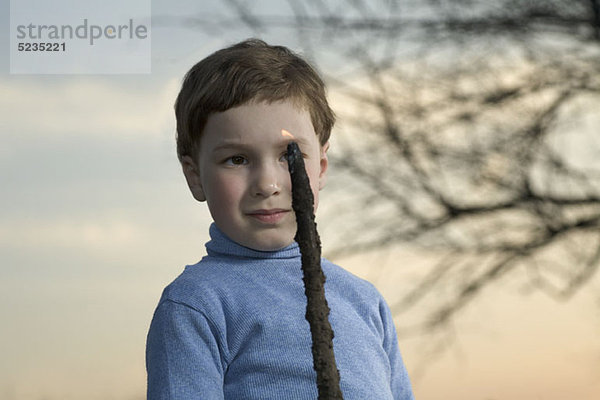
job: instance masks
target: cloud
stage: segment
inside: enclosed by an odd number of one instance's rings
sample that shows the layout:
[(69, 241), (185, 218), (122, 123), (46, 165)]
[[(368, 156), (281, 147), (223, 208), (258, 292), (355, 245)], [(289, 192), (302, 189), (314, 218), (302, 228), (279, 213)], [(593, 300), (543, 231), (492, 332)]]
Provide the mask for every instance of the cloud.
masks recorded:
[(34, 248), (38, 247), (71, 248), (113, 248), (142, 243), (148, 236), (141, 226), (137, 226), (133, 223), (116, 218), (108, 219), (75, 219), (51, 220), (20, 221), (0, 226), (0, 245), (10, 247), (19, 247)]
[(179, 79), (168, 80), (158, 90), (138, 76), (139, 85), (134, 87), (132, 82), (124, 82), (120, 79), (69, 78), (57, 82), (60, 78), (55, 77), (35, 80), (26, 80), (18, 78), (0, 80), (0, 91), (4, 94), (0, 99), (0, 109), (2, 109), (2, 135), (54, 136), (89, 135), (108, 137), (163, 135), (165, 131), (174, 132), (173, 103), (179, 88)]

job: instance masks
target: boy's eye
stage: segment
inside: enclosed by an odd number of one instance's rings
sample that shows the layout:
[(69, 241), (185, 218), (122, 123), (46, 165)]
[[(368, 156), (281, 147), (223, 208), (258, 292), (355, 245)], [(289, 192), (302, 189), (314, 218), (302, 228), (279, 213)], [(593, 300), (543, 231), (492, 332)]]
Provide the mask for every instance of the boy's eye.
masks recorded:
[(224, 161), (226, 162), (224, 163), (231, 165), (243, 165), (247, 163), (247, 161), (244, 157), (239, 155), (235, 155), (235, 156), (230, 157)]

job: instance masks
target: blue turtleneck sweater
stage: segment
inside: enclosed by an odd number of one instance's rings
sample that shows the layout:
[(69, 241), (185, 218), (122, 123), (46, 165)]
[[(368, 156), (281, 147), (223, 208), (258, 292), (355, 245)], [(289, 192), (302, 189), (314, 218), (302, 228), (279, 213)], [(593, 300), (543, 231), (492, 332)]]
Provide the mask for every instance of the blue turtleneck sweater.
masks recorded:
[[(198, 264), (187, 266), (183, 273), (165, 288), (154, 315), (147, 338), (146, 358), (148, 377), (148, 399), (174, 400), (195, 399), (316, 399), (318, 395), (312, 361), (310, 328), (305, 318), (306, 304), (302, 278), (300, 250), (296, 242), (280, 250), (269, 252), (252, 250), (233, 242), (212, 223), (210, 230), (211, 240), (206, 244), (207, 254)], [(396, 333), (389, 308), (374, 286), (322, 258), (322, 266), (326, 276), (325, 291), (331, 312), (329, 317), (334, 333), (334, 351), (341, 379), (341, 387), (345, 400), (386, 399), (413, 399), (410, 382), (399, 351)]]

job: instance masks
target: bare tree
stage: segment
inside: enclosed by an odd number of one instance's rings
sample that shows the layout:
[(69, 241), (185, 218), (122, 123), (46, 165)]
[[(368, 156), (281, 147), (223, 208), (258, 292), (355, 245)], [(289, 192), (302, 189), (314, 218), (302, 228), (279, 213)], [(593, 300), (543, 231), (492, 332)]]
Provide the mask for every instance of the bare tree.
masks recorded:
[(328, 81), (339, 119), (336, 150), (331, 156), (341, 174), (329, 184), (341, 192), (340, 199), (323, 219), (336, 228), (336, 241), (330, 245), (329, 258), (410, 243), (446, 253), (392, 309), (399, 314), (435, 295), (431, 311), (416, 327), (430, 331), (443, 326), (487, 286), (508, 274), (519, 274), (535, 288), (565, 300), (587, 283), (600, 266), (600, 147), (594, 126), (583, 126), (600, 107), (600, 2), (593, 0), (558, 1), (490, 0), (373, 0), (289, 0), (289, 13), (260, 9), (260, 2), (227, 1), (234, 18), (190, 18), (187, 23), (211, 31), (242, 24), (252, 35), (263, 36), (294, 32), (307, 55), (321, 67)]

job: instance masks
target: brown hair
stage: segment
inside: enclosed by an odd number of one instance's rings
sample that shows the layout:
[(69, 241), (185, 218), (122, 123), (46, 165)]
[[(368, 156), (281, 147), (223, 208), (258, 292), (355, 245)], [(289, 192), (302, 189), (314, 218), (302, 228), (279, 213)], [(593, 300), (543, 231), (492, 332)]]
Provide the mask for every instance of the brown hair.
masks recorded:
[(292, 101), (309, 112), (312, 123), (321, 145), (328, 141), (336, 117), (327, 102), (324, 83), (315, 70), (302, 58), (284, 46), (272, 46), (259, 39), (249, 39), (226, 48), (222, 49), (208, 56), (193, 66), (185, 75), (181, 90), (175, 102), (175, 110), (177, 122), (177, 153), (180, 160), (184, 156), (197, 154), (202, 131), (211, 113), (222, 112), (252, 100), (270, 102), (288, 100)]

